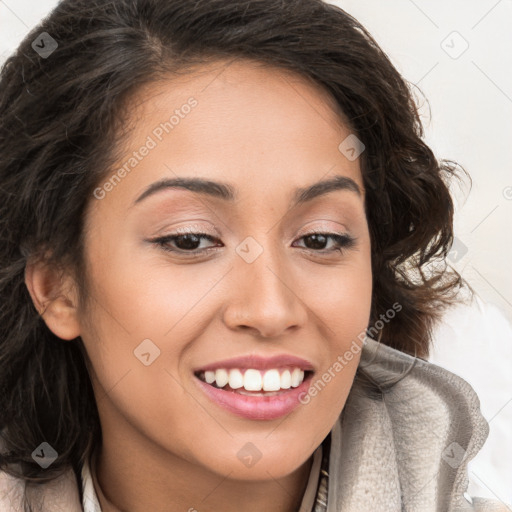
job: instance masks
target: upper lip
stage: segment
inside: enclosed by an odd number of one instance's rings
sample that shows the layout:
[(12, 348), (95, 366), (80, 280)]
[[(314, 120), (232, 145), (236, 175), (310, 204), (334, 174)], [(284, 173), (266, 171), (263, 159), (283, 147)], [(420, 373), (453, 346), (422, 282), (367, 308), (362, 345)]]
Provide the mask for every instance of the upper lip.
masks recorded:
[(253, 354), (210, 363), (195, 369), (194, 372), (209, 371), (220, 369), (242, 368), (264, 370), (282, 367), (286, 366), (299, 368), (306, 371), (314, 371), (313, 365), (305, 359), (290, 355), (284, 354), (268, 357)]

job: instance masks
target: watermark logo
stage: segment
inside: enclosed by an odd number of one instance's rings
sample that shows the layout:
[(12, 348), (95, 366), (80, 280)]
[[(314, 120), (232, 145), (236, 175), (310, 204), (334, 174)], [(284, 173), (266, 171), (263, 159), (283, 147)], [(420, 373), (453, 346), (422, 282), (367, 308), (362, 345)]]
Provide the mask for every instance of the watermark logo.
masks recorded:
[(325, 388), (327, 384), (349, 364), (361, 351), (367, 336), (371, 336), (373, 338), (377, 338), (376, 334), (378, 334), (390, 320), (394, 318), (398, 312), (402, 311), (402, 305), (396, 301), (385, 313), (380, 315), (378, 320), (370, 327), (365, 331), (358, 334), (357, 340), (353, 340), (351, 346), (342, 355), (338, 355), (337, 360), (314, 382), (310, 385), (307, 391), (299, 394), (299, 402), (304, 405), (308, 404), (311, 400), (311, 398), (317, 396), (318, 393)]
[(41, 32), (31, 44), (32, 49), (38, 53), (42, 58), (46, 59), (58, 48), (58, 44), (56, 40), (52, 36), (46, 32)]
[(461, 445), (456, 442), (453, 442), (445, 448), (442, 453), (442, 459), (449, 465), (454, 469), (459, 467), (462, 463), (466, 455), (466, 451), (462, 447)]
[(237, 454), (237, 456), (242, 463), (249, 468), (253, 467), (262, 457), (262, 452), (252, 443), (248, 442), (241, 448)]
[(159, 142), (163, 140), (165, 134), (169, 134), (199, 103), (195, 98), (191, 97), (179, 109), (175, 109), (169, 120), (161, 123), (153, 129), (151, 134), (147, 136), (146, 140), (142, 146), (129, 157), (117, 171), (100, 187), (95, 188), (93, 192), (94, 197), (99, 200), (103, 199), (107, 193), (113, 190), (145, 157), (149, 155), (151, 151), (157, 147)]
[(34, 461), (40, 466), (44, 469), (48, 468), (58, 457), (57, 451), (47, 442), (43, 442), (33, 451), (31, 455)]
[(466, 255), (468, 251), (468, 247), (458, 238), (455, 236), (451, 247), (447, 257), (452, 263), (457, 263)]
[(365, 145), (356, 135), (352, 134), (346, 138), (339, 144), (338, 149), (349, 161), (355, 161), (365, 150)]
[(245, 261), (250, 264), (256, 260), (263, 252), (263, 247), (253, 238), (249, 236), (242, 241), (235, 249), (238, 255)]
[(153, 341), (149, 339), (145, 339), (134, 349), (134, 355), (146, 366), (150, 365), (159, 357), (161, 352), (157, 345)]
[(466, 52), (469, 47), (468, 41), (457, 31), (452, 31), (441, 43), (441, 47), (445, 52), (448, 56), (455, 60), (459, 58), (462, 54)]

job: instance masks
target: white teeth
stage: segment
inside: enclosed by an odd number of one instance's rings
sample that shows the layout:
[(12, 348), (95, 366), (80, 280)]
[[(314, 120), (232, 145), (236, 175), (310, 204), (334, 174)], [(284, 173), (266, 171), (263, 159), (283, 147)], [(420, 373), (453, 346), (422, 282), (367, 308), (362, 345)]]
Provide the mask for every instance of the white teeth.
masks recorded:
[(304, 372), (297, 368), (295, 368), (291, 374), (291, 386), (294, 387), (298, 387), (302, 382), (304, 378)]
[(252, 369), (247, 369), (244, 375), (244, 388), (249, 391), (260, 391), (262, 388), (262, 377), (260, 371)]
[(291, 386), (291, 374), (289, 370), (285, 370), (281, 376), (281, 380), (280, 387), (283, 389), (289, 389)]
[(264, 391), (278, 391), (281, 387), (281, 381), (279, 372), (276, 368), (275, 370), (270, 370), (265, 372), (263, 379), (263, 387), (262, 385)]
[(218, 369), (214, 371), (204, 371), (204, 380), (209, 384), (215, 383), (218, 388), (222, 388), (229, 384), (229, 387), (235, 390), (243, 389), (247, 391), (256, 391), (271, 392), (298, 387), (304, 381), (304, 371), (298, 368), (292, 370), (286, 369), (282, 373), (277, 369), (271, 369), (263, 372), (259, 370), (253, 369), (242, 370), (240, 369)]
[(225, 386), (228, 382), (229, 381), (229, 377), (227, 371), (224, 369), (218, 369), (220, 370), (216, 370), (215, 374), (216, 378), (216, 383), (219, 388), (221, 388)]
[(233, 369), (229, 371), (229, 386), (233, 389), (238, 389), (244, 386), (244, 377), (239, 369)]

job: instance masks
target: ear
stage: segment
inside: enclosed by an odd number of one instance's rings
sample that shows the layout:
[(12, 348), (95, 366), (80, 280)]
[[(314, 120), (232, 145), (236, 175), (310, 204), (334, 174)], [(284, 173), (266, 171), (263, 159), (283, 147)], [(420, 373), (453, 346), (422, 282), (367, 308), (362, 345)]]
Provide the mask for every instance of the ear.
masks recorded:
[(80, 327), (77, 307), (78, 303), (75, 283), (69, 276), (65, 276), (55, 268), (40, 261), (35, 263), (29, 262), (25, 269), (25, 282), (35, 307), (51, 331), (60, 338), (66, 340), (72, 340), (80, 335)]

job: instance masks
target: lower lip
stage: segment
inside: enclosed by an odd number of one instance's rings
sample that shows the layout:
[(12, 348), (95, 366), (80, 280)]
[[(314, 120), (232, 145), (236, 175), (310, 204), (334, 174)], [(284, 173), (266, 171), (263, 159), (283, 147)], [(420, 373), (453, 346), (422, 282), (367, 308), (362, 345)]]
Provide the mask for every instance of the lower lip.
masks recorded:
[(195, 378), (201, 388), (211, 400), (225, 409), (238, 416), (253, 420), (270, 420), (279, 418), (290, 413), (300, 404), (299, 398), (307, 393), (311, 380), (312, 374), (308, 374), (304, 381), (297, 387), (282, 391), (280, 394), (271, 396), (251, 396), (243, 395), (233, 391), (226, 391), (212, 386), (196, 377)]

